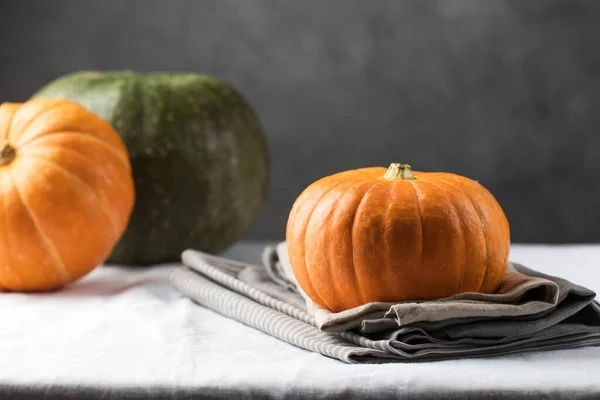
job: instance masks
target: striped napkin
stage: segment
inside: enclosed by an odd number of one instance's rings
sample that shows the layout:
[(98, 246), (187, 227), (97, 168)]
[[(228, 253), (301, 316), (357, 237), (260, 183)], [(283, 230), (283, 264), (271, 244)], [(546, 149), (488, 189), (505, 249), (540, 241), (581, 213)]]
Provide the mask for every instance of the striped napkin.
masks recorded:
[(339, 313), (331, 313), (318, 307), (306, 297), (296, 283), (287, 256), (287, 248), (284, 242), (274, 247), (269, 246), (264, 249), (262, 265), (252, 265), (188, 249), (182, 255), (183, 266), (176, 268), (170, 275), (171, 283), (179, 292), (201, 305), (298, 347), (349, 363), (411, 362), (500, 355), (529, 351), (536, 351), (600, 345), (600, 305), (594, 300), (595, 292), (559, 278), (538, 273), (518, 264), (510, 264), (504, 281), (497, 293), (490, 295), (468, 293), (433, 301), (390, 303), (372, 303)]

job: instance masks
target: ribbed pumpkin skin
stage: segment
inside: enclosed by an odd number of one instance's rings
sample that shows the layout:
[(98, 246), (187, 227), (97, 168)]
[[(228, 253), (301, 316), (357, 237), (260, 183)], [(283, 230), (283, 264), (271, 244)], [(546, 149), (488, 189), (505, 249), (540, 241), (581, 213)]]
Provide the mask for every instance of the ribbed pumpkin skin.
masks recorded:
[(427, 300), (446, 297), (462, 292), (477, 292), (490, 293), (495, 291), (503, 278), (507, 265), (510, 243), (509, 225), (502, 209), (490, 192), (473, 180), (450, 173), (433, 173), (413, 172), (415, 180), (383, 179), (386, 169), (375, 167), (342, 172), (320, 179), (306, 188), (293, 205), (288, 222), (286, 236), (290, 261), (299, 284), (309, 297), (322, 308), (337, 312), (370, 302), (381, 301)]
[(119, 136), (107, 122), (72, 101), (53, 99), (39, 99), (22, 103), (5, 103), (0, 106), (0, 139), (14, 149), (14, 158), (0, 166), (0, 290), (19, 291), (39, 291), (57, 289), (77, 280), (92, 270), (106, 259), (126, 228), (135, 200), (134, 186), (127, 151)]
[(211, 253), (219, 252), (243, 236), (249, 229), (264, 205), (267, 196), (269, 164), (267, 142), (258, 119), (250, 105), (236, 89), (215, 77), (192, 73), (138, 73), (130, 71), (82, 71), (60, 77), (40, 89), (33, 97), (58, 97), (74, 100), (109, 122), (121, 136), (129, 152), (134, 176), (137, 201), (127, 230), (107, 261), (112, 263), (136, 265), (150, 265), (163, 262), (179, 261), (183, 250), (193, 248)]

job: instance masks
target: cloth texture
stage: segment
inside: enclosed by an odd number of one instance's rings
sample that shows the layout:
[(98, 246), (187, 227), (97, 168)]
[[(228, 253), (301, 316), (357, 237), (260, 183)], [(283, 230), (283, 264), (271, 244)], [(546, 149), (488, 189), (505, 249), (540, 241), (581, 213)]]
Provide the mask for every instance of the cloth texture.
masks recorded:
[[(181, 263), (147, 267), (103, 266), (61, 291), (34, 294), (0, 293), (0, 398), (19, 399), (338, 399), (594, 399), (600, 399), (600, 347), (587, 347), (479, 358), (462, 358), (436, 362), (406, 363), (348, 364), (290, 344), (197, 304), (174, 289), (168, 277)], [(563, 277), (600, 293), (600, 245), (536, 245), (512, 244), (510, 258), (539, 272)], [(277, 242), (240, 241), (222, 254), (223, 258), (241, 260), (246, 264), (261, 266), (261, 255), (266, 246), (275, 246)]]
[(180, 292), (202, 305), (291, 344), (349, 363), (368, 363), (398, 361), (421, 361), (471, 357), (493, 356), (537, 350), (547, 350), (600, 345), (600, 309), (593, 291), (560, 278), (540, 273), (517, 263), (510, 263), (504, 281), (495, 294), (465, 293), (434, 301), (409, 301), (397, 303), (371, 303), (338, 313), (332, 313), (317, 306), (304, 294), (295, 281), (287, 255), (287, 246), (284, 241), (276, 246), (266, 246), (261, 267), (192, 250), (185, 251), (182, 256), (184, 266), (173, 270), (170, 281)]

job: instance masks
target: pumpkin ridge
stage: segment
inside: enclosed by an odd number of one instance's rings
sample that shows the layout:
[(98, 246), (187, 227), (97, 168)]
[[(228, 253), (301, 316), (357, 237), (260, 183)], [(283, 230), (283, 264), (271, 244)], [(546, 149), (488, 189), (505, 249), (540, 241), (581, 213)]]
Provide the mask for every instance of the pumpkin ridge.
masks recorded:
[[(64, 175), (81, 183), (95, 199), (101, 199), (94, 189), (90, 185), (75, 174), (69, 171), (64, 167), (57, 163), (41, 155), (29, 154), (24, 154), (22, 157), (34, 158), (50, 165), (56, 169), (61, 171)], [(104, 195), (102, 198), (104, 201), (100, 200), (103, 207), (99, 207), (109, 220), (112, 228), (114, 239), (116, 241), (119, 237), (119, 233), (117, 228), (118, 224), (118, 216), (110, 212), (106, 205), (110, 203)]]
[(15, 190), (21, 203), (34, 224), (37, 233), (42, 243), (54, 261), (55, 270), (64, 283), (68, 282), (71, 278), (54, 244), (40, 229), (38, 221), (33, 212), (25, 200), (21, 192), (21, 190), (15, 178), (12, 169), (9, 172)]
[[(387, 202), (386, 210), (383, 218), (384, 222), (384, 232), (388, 232), (389, 229), (392, 225), (392, 221), (390, 221), (390, 215), (394, 202), (389, 201), (390, 195), (396, 193), (397, 187), (400, 181), (393, 181), (389, 183), (387, 192), (385, 198)], [(385, 281), (387, 285), (393, 280), (389, 278), (394, 275), (392, 270), (393, 264), (393, 260), (389, 256), (389, 248), (391, 247), (390, 240), (390, 235), (386, 234), (384, 236), (384, 269), (386, 272), (386, 277)], [(393, 290), (389, 290), (391, 285), (388, 285), (388, 290), (386, 290), (386, 294), (394, 291)]]
[(146, 137), (151, 130), (151, 123), (149, 123), (147, 116), (148, 115), (149, 103), (150, 99), (146, 94), (148, 85), (146, 84), (145, 80), (147, 80), (147, 74), (137, 74), (132, 77), (132, 81), (131, 86), (133, 85), (132, 92), (137, 93), (137, 96), (141, 99), (140, 104), (140, 108), (138, 126), (141, 127), (142, 137), (146, 138)]
[[(85, 153), (73, 148), (64, 147), (57, 145), (46, 145), (42, 148), (49, 149), (57, 149), (64, 152), (69, 152), (76, 155), (88, 159), (86, 160), (95, 161), (89, 154)], [(28, 146), (21, 154), (22, 156), (31, 155), (35, 155), (30, 153), (30, 150), (35, 150), (39, 146)], [(118, 152), (108, 146), (104, 146), (110, 150), (113, 155), (118, 156)], [(127, 191), (127, 187), (122, 181), (118, 181), (119, 186)], [(104, 170), (98, 170), (105, 178), (106, 174)]]
[(480, 221), (480, 225), (482, 228), (482, 232), (484, 239), (485, 260), (484, 267), (484, 272), (482, 276), (481, 282), (479, 283), (477, 291), (481, 291), (482, 286), (486, 276), (489, 265), (489, 255), (487, 239), (485, 225), (480, 210), (471, 197), (458, 186), (451, 183), (445, 180), (440, 180), (446, 183), (453, 187), (458, 191), (464, 194), (469, 201), (478, 216)]
[[(94, 141), (104, 146), (116, 156), (126, 166), (128, 171), (131, 171), (131, 166), (126, 155), (121, 152), (113, 147), (113, 144), (102, 139), (95, 135), (80, 131), (64, 131), (60, 132), (57, 132), (35, 137), (29, 141), (19, 147), (32, 146), (38, 147), (37, 146), (40, 142), (48, 138), (57, 136), (66, 135), (75, 135), (81, 138)], [(56, 147), (61, 147), (59, 146), (53, 146)]]
[[(7, 121), (6, 122), (6, 128), (4, 132), (0, 132), (2, 133), (2, 139), (7, 142), (8, 142), (8, 138), (10, 131), (11, 126), (16, 112), (15, 110), (10, 110), (6, 111), (9, 116)], [(0, 112), (2, 108), (4, 106), (7, 108), (9, 107), (4, 105), (7, 104), (7, 103), (3, 103), (5, 104), (0, 104)]]
[(11, 123), (8, 129), (7, 141), (14, 143), (20, 147), (23, 145), (17, 143), (19, 139), (26, 131), (30, 127), (33, 122), (37, 120), (43, 115), (50, 111), (55, 111), (55, 109), (61, 107), (61, 106), (72, 105), (71, 103), (67, 104), (61, 101), (57, 101), (45, 108), (33, 117), (29, 118), (25, 125), (21, 128), (16, 138), (11, 138), (11, 133), (13, 129), (14, 117), (22, 108), (16, 111), (11, 120)]
[[(351, 231), (352, 245), (352, 259), (354, 268), (352, 268), (356, 277), (356, 281), (360, 282), (356, 266), (357, 265), (356, 258), (356, 253), (355, 248), (359, 246), (355, 246), (357, 223), (358, 219), (359, 221), (358, 215), (368, 196), (369, 192), (379, 185), (384, 185), (388, 183), (387, 181), (379, 180), (374, 180), (373, 184), (365, 191), (361, 200), (357, 206)], [(357, 285), (357, 291), (361, 304), (366, 303), (366, 298), (362, 292), (361, 285)]]
[[(356, 220), (356, 212), (360, 203), (360, 201), (356, 206), (352, 212), (352, 221), (350, 225), (350, 248), (353, 255), (354, 251), (354, 244), (353, 246), (354, 239), (352, 233), (354, 225), (354, 221)], [(355, 288), (359, 286), (358, 276), (356, 272), (355, 268), (351, 268), (352, 272), (353, 280), (353, 284)], [(354, 190), (357, 186), (361, 185), (365, 185), (365, 180), (360, 180), (362, 181), (357, 182), (349, 187), (347, 191)], [(339, 297), (345, 302), (344, 296)], [(365, 189), (363, 195), (364, 196), (368, 189)], [(354, 304), (350, 304), (350, 307), (354, 307)], [(347, 307), (347, 304), (344, 305)], [(362, 197), (361, 200), (362, 202)]]
[(478, 286), (479, 290), (481, 290), (481, 287), (485, 279), (486, 273), (487, 273), (488, 261), (487, 240), (486, 239), (484, 226), (479, 208), (475, 206), (474, 202), (470, 196), (463, 190), (458, 186), (450, 182), (443, 179), (439, 179), (439, 181), (451, 187), (455, 190), (460, 193), (466, 198), (468, 203), (478, 217), (479, 221), (479, 225), (481, 228), (481, 234), (483, 237), (483, 248), (485, 252), (484, 261), (485, 268), (483, 273), (482, 278)]
[[(328, 231), (327, 233), (330, 234), (333, 227), (337, 225), (336, 221), (339, 217), (339, 212), (345, 213), (349, 209), (341, 209), (339, 206), (342, 201), (348, 193), (353, 193), (356, 187), (365, 184), (365, 181), (351, 182), (345, 189), (344, 193), (331, 205), (332, 211), (331, 219), (327, 225)], [(336, 284), (338, 280), (331, 275), (332, 271), (330, 267), (328, 278), (333, 287), (332, 290), (336, 298), (343, 299), (345, 290), (345, 289)], [(333, 257), (335, 253), (331, 250), (333, 246), (331, 245), (327, 247), (328, 249), (328, 262), (331, 267), (336, 263), (333, 261), (335, 257)], [(352, 227), (355, 216), (355, 212), (352, 212), (352, 220), (349, 225)], [(356, 275), (354, 272), (353, 277), (354, 285), (358, 284)], [(350, 243), (350, 247), (352, 250), (352, 243)]]
[[(11, 245), (10, 236), (8, 233), (10, 231), (9, 222), (9, 218), (5, 217), (9, 215), (8, 208), (6, 198), (6, 193), (2, 193), (2, 202), (5, 219), (4, 217), (4, 225), (5, 231), (3, 232), (6, 239), (7, 246), (10, 250)], [(22, 279), (20, 275), (16, 273), (12, 268), (12, 264), (9, 262), (4, 264), (5, 269), (9, 271), (21, 286), (22, 282)], [(13, 255), (9, 250), (4, 257)]]
[(321, 296), (318, 293), (312, 281), (307, 255), (306, 246), (306, 239), (308, 230), (308, 226), (311, 220), (313, 214), (315, 210), (318, 206), (321, 201), (325, 196), (327, 194), (332, 191), (337, 187), (343, 184), (345, 182), (343, 181), (334, 184), (323, 193), (316, 202), (310, 213), (306, 219), (307, 222), (304, 231), (303, 245), (304, 249), (304, 259), (305, 267), (307, 271), (306, 275), (313, 293), (315, 294), (316, 300), (320, 301), (322, 305), (327, 306), (325, 307), (330, 308), (323, 300)]
[[(467, 261), (465, 257), (462, 264), (462, 272), (460, 280), (457, 283), (457, 288), (455, 288), (454, 292), (457, 293), (461, 290), (460, 289), (464, 283), (467, 267)], [(465, 250), (469, 247), (466, 241), (465, 232), (465, 227), (460, 223), (460, 231), (463, 244)], [(450, 202), (453, 215), (459, 219), (457, 213), (457, 208), (454, 201)], [(420, 179), (421, 181), (426, 182), (440, 189), (443, 189), (435, 182), (430, 180), (426, 180)], [(469, 198), (467, 198), (472, 207), (475, 208)], [(450, 185), (453, 189), (458, 190), (454, 186)], [(464, 195), (463, 191), (459, 191), (460, 193)], [(444, 182), (443, 180), (439, 180), (440, 182)], [(477, 213), (478, 217), (480, 215)]]
[[(338, 207), (340, 202), (344, 195), (344, 193), (334, 200), (330, 208), (331, 210), (328, 218), (326, 223), (323, 223), (323, 226), (319, 233), (319, 237), (324, 234), (328, 238), (330, 233), (335, 222), (335, 211)], [(332, 275), (332, 268), (327, 268), (327, 278), (331, 285), (331, 290), (334, 294), (335, 297), (337, 297), (338, 289), (336, 283), (336, 281)], [(327, 263), (331, 266), (333, 257), (332, 246), (327, 246)]]
[(419, 222), (419, 231), (420, 241), (421, 245), (419, 249), (419, 256), (418, 265), (421, 265), (423, 256), (424, 242), (423, 228), (422, 219), (421, 205), (419, 199), (419, 195), (421, 194), (420, 190), (415, 184), (413, 180), (407, 180), (407, 181), (413, 189), (415, 194), (416, 210), (418, 214), (417, 219)]

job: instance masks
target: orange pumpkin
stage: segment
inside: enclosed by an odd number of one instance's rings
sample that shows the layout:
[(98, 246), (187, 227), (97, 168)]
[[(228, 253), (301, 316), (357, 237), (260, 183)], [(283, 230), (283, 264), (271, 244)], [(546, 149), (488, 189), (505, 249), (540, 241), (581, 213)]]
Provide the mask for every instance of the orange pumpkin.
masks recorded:
[(388, 169), (376, 167), (341, 172), (318, 180), (304, 190), (293, 205), (288, 220), (286, 235), (290, 264), (300, 286), (313, 301), (321, 307), (336, 312), (371, 302), (391, 302), (409, 300), (427, 300), (446, 297), (463, 292), (493, 293), (502, 281), (507, 265), (510, 243), (509, 224), (503, 211), (491, 193), (478, 183), (465, 177), (449, 173), (412, 172), (407, 164), (392, 164)]
[(134, 204), (134, 189), (130, 163), (126, 147), (109, 123), (72, 101), (55, 99), (37, 99), (22, 103), (5, 103), (0, 106), (0, 238), (0, 290), (15, 291), (37, 291), (57, 289), (82, 277), (104, 261), (124, 232)]

